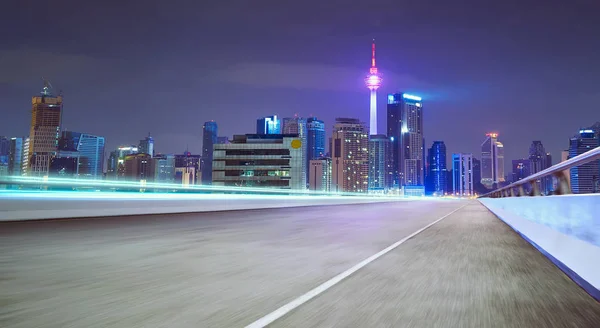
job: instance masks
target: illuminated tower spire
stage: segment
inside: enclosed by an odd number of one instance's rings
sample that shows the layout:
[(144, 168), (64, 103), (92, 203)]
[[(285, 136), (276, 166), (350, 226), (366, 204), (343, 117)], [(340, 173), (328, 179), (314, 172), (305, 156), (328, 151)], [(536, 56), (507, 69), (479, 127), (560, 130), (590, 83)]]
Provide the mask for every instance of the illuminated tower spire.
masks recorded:
[(375, 52), (375, 41), (373, 38), (372, 47), (372, 51), (371, 66), (369, 71), (369, 75), (366, 77), (365, 82), (367, 87), (370, 91), (370, 135), (377, 135), (377, 125), (376, 90), (381, 86), (382, 80), (381, 76), (378, 72), (376, 65)]

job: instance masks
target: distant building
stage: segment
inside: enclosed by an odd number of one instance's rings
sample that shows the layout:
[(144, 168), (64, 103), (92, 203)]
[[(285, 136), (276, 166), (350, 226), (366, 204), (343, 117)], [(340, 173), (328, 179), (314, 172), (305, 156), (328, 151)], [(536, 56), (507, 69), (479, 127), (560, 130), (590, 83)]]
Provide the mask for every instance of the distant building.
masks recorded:
[(309, 160), (318, 159), (326, 155), (326, 137), (325, 124), (322, 120), (318, 120), (315, 116), (307, 119), (307, 159)]
[[(542, 171), (552, 166), (551, 154), (547, 153), (541, 141), (533, 141), (530, 147), (529, 152), (530, 174), (534, 174)], [(552, 193), (553, 189), (553, 180), (551, 176), (549, 177), (543, 178), (538, 182), (537, 182), (540, 192), (547, 195)], [(514, 162), (513, 164), (513, 174), (514, 172)]]
[(324, 158), (318, 159), (314, 159), (310, 161), (309, 178), (309, 190), (327, 192), (331, 191), (331, 175), (332, 171), (331, 162), (331, 158)]
[(307, 144), (308, 146), (308, 139), (307, 120), (303, 118), (297, 117), (290, 118), (283, 118), (282, 133), (288, 135), (297, 135), (302, 143), (302, 152), (304, 155), (305, 161), (302, 168), (302, 171), (306, 177), (304, 181), (308, 181), (309, 168), (308, 151)]
[(21, 174), (23, 176), (25, 176), (29, 174), (29, 162), (30, 138), (28, 137), (23, 139), (23, 145), (22, 154), (21, 161), (22, 159)]
[(218, 127), (216, 122), (212, 121), (204, 122), (203, 129), (202, 161), (201, 170), (201, 183), (204, 185), (208, 185), (212, 184), (212, 171), (213, 151), (213, 147), (218, 141)]
[(391, 181), (388, 163), (388, 156), (390, 153), (391, 143), (386, 135), (369, 135), (369, 150), (368, 154), (369, 158), (369, 166), (368, 179), (369, 183), (368, 187), (370, 192), (383, 192), (391, 187)]
[(264, 134), (235, 135), (230, 144), (219, 144), (214, 146), (213, 169), (213, 185), (226, 186), (253, 187), (259, 187), (302, 190), (306, 189), (306, 176), (302, 170), (305, 162), (305, 155), (302, 150), (302, 143), (297, 135)]
[(477, 194), (482, 195), (488, 193), (489, 191), (481, 182), (481, 161), (473, 156), (473, 178), (474, 192)]
[(138, 148), (138, 152), (150, 155), (153, 158), (155, 154), (154, 149), (154, 142), (153, 138), (149, 135), (144, 139), (140, 140)]
[(457, 154), (453, 154), (453, 191), (455, 195), (464, 196), (469, 196), (474, 195), (473, 182), (473, 158), (472, 154), (459, 153)]
[(512, 181), (513, 183), (523, 179), (531, 175), (532, 165), (531, 160), (527, 159), (521, 159), (517, 160), (513, 160), (512, 163)]
[(123, 176), (126, 180), (141, 181), (143, 180), (148, 181), (153, 181), (155, 175), (154, 170), (152, 158), (149, 154), (141, 153), (135, 153), (137, 154), (126, 155), (124, 158), (124, 172)]
[(2, 136), (0, 136), (0, 176), (10, 175), (9, 174), (10, 151), (11, 142), (10, 138)]
[(217, 138), (217, 144), (226, 144), (230, 143), (228, 137), (226, 136), (220, 136), (218, 137)]
[(52, 157), (49, 169), (47, 175), (51, 177), (68, 178), (73, 178), (78, 175), (79, 165), (79, 153), (77, 152), (59, 151), (57, 155)]
[(108, 159), (107, 168), (107, 177), (110, 179), (118, 179), (125, 176), (125, 169), (124, 162), (126, 156), (139, 153), (137, 146), (131, 145), (133, 146), (122, 146), (118, 147), (115, 151), (111, 152)]
[[(600, 171), (600, 160), (596, 160), (570, 169), (570, 179), (572, 192), (576, 194), (596, 193), (600, 191), (599, 185)], [(581, 129), (577, 135), (570, 139), (569, 158), (571, 158), (589, 151), (600, 146), (600, 141), (598, 133), (592, 128), (588, 128), (586, 129)]]
[(446, 177), (447, 172), (446, 155), (446, 147), (443, 141), (434, 141), (431, 147), (428, 151), (428, 174), (429, 186), (428, 188), (433, 195), (443, 195), (447, 192)]
[(481, 147), (481, 182), (486, 188), (491, 189), (495, 186), (498, 186), (505, 182), (504, 165), (504, 147), (502, 143), (497, 140), (499, 134), (495, 133), (488, 133)]
[(22, 176), (22, 171), (23, 159), (27, 157), (27, 153), (24, 153), (24, 141), (28, 138), (14, 137), (10, 139), (9, 155), (8, 162), (8, 174), (12, 176)]
[(28, 161), (29, 167), (27, 171), (28, 175), (35, 176), (47, 176), (48, 174), (52, 158), (56, 156), (61, 123), (62, 101), (62, 96), (54, 96), (51, 92), (51, 86), (46, 80), (40, 96), (36, 96), (32, 97), (32, 116), (30, 130), (30, 135)]
[(332, 192), (356, 192), (358, 193), (367, 192), (368, 188), (369, 159), (368, 152), (368, 130), (365, 125), (357, 119), (351, 118), (337, 118), (334, 126), (331, 140), (332, 174)]
[[(77, 175), (81, 177), (97, 178), (101, 178), (103, 174), (104, 153), (105, 145), (105, 141), (104, 137), (94, 136), (94, 135), (70, 131), (63, 131), (59, 143), (59, 153), (64, 151), (71, 152), (77, 151), (79, 160), (78, 166)], [(70, 152), (66, 157), (74, 157)]]
[(257, 119), (257, 126), (256, 133), (260, 135), (263, 134), (281, 134), (281, 125), (280, 121), (276, 115), (272, 115), (274, 116), (269, 116)]
[(423, 105), (421, 97), (404, 93), (388, 94), (387, 113), (387, 122), (388, 136), (391, 142), (392, 167), (394, 185), (399, 187), (406, 186), (424, 186), (425, 167), (424, 152), (423, 121)]
[(157, 155), (153, 158), (154, 174), (154, 181), (162, 183), (175, 183), (175, 155)]
[(196, 184), (201, 177), (197, 177), (199, 172), (201, 164), (201, 155), (194, 155), (188, 152), (183, 153), (185, 154), (175, 155), (175, 183), (181, 183), (185, 185), (192, 185)]

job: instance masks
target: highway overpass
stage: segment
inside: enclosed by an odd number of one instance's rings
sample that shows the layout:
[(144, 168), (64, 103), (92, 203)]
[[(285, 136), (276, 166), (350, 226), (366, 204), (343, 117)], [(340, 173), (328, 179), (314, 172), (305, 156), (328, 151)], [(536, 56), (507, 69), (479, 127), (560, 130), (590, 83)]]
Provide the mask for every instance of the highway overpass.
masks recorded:
[[(0, 192), (0, 248), (0, 327), (476, 327), (600, 327), (600, 305), (594, 298), (595, 277), (576, 259), (568, 263), (579, 271), (569, 273), (569, 268), (526, 236), (531, 232), (521, 219), (557, 231), (564, 239), (552, 239), (565, 250), (582, 238), (541, 219), (526, 216), (547, 205), (536, 203), (528, 208), (515, 202), (536, 197), (468, 200), (327, 197), (216, 195), (145, 195), (96, 193)], [(576, 200), (588, 210), (595, 210), (599, 199), (592, 196)], [(588, 262), (599, 263), (594, 252), (598, 247), (588, 240), (585, 247)], [(576, 196), (551, 196), (538, 199), (563, 199), (562, 207), (575, 203)], [(60, 210), (77, 219), (27, 220), (59, 217)], [(145, 214), (133, 216), (113, 216), (123, 214), (146, 209)], [(170, 208), (159, 214), (150, 214), (158, 208)], [(487, 208), (502, 214), (500, 219)], [(548, 242), (534, 238), (545, 246)], [(564, 254), (556, 254), (564, 261)]]

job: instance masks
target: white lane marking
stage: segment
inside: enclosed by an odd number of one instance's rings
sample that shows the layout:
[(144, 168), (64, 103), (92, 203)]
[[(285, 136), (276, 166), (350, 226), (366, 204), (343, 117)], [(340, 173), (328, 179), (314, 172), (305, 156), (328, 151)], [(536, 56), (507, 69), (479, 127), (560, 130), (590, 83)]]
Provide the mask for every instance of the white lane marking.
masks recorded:
[(341, 273), (301, 296), (297, 298), (267, 315), (246, 326), (245, 328), (263, 328), (277, 320), (296, 308), (322, 293), (365, 266), (394, 249), (406, 241), (417, 235), (435, 224), (458, 211), (469, 204), (465, 204), (415, 232), (391, 245), (379, 252), (364, 260), (347, 270)]

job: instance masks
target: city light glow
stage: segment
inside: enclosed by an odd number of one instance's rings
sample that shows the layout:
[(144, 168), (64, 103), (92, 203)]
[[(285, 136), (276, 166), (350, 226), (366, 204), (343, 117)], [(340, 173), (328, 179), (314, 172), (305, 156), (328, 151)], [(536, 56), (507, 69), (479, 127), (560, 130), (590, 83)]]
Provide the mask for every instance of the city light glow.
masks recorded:
[(406, 99), (418, 101), (420, 101), (423, 99), (420, 97), (408, 94), (403, 94), (403, 98)]

